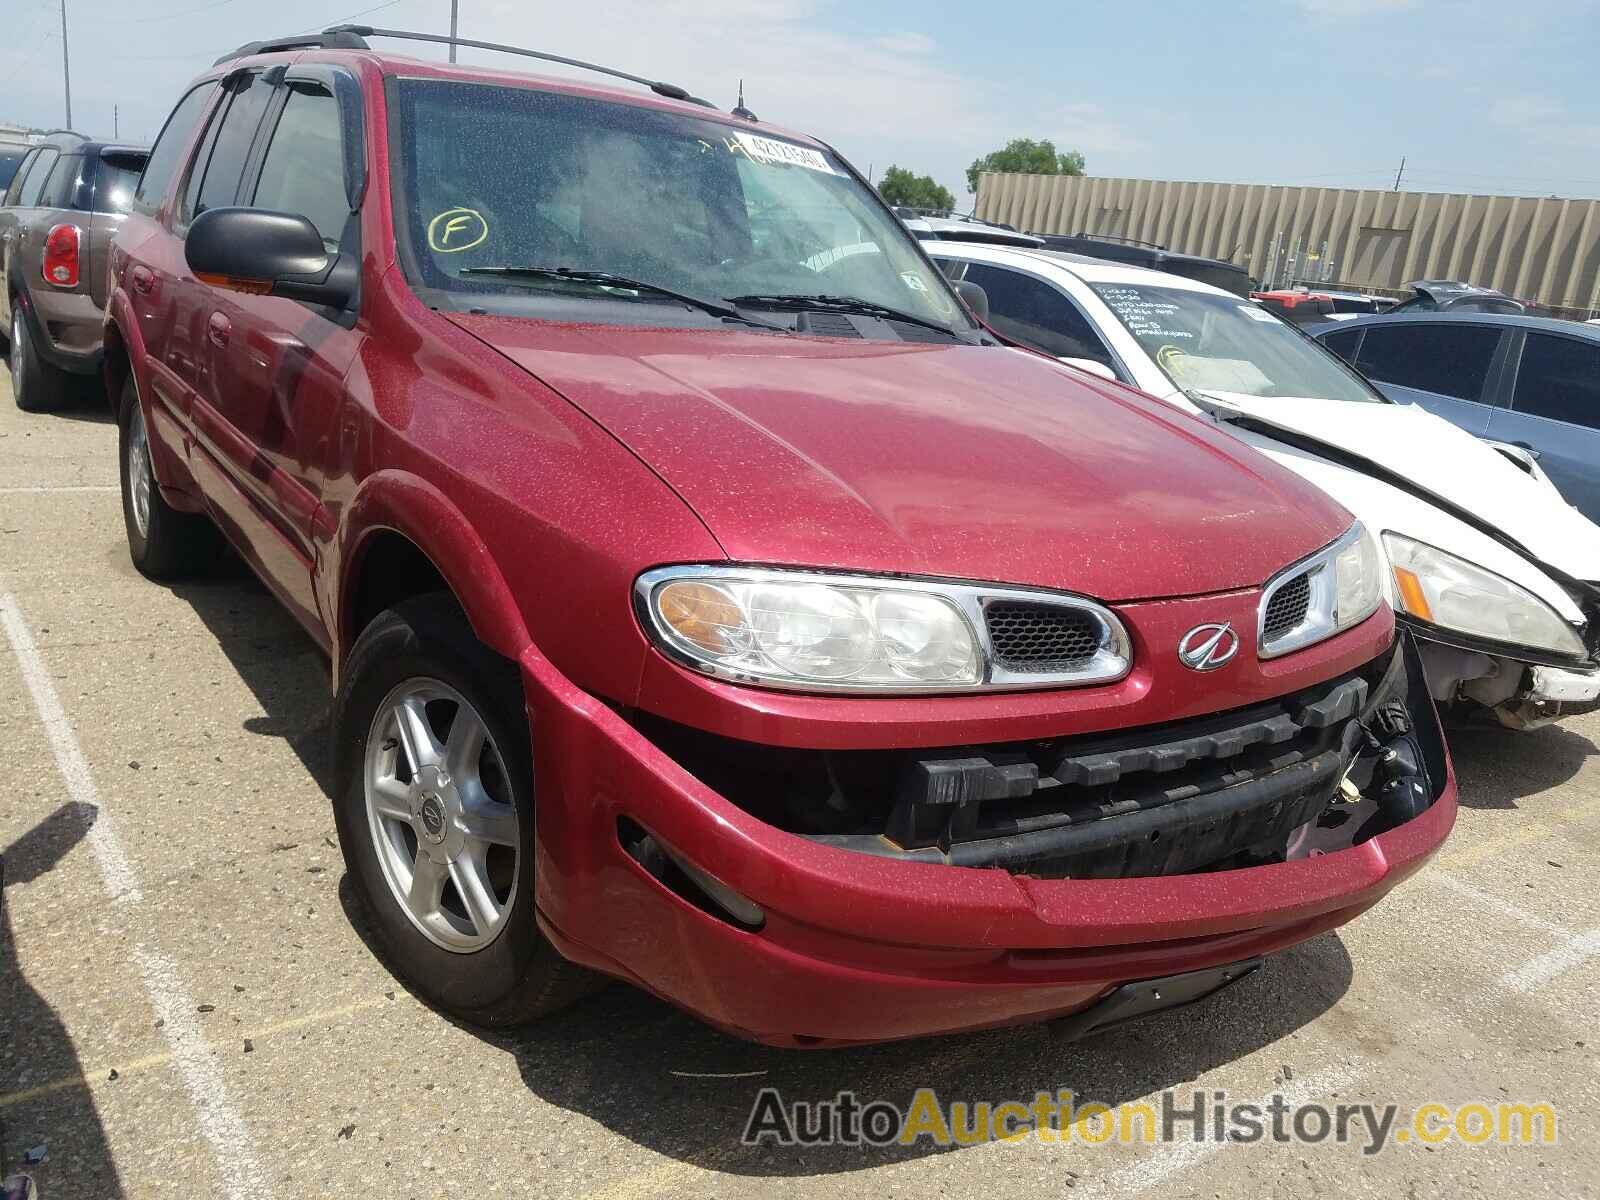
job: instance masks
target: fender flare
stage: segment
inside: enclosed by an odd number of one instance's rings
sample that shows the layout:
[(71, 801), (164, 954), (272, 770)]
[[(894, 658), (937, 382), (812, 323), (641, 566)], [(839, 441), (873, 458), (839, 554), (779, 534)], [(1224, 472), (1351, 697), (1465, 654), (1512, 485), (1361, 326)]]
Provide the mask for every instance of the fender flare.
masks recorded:
[(519, 607), (492, 554), (467, 517), (434, 485), (408, 472), (389, 468), (366, 477), (341, 519), (333, 553), (338, 591), (333, 634), (335, 676), (360, 630), (352, 628), (352, 614), (357, 597), (353, 585), (374, 536), (388, 531), (404, 537), (430, 561), (460, 604), (477, 638), (502, 656), (515, 662), (532, 642)]

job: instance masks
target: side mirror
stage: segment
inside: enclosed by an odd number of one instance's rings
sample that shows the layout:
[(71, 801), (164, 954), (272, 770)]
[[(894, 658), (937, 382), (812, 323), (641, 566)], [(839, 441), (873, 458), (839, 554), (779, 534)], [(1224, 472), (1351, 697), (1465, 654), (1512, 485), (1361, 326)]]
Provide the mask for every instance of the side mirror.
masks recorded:
[(954, 283), (957, 293), (979, 320), (987, 321), (989, 316), (989, 303), (985, 290), (976, 283), (963, 280)]
[(360, 271), (350, 255), (329, 255), (315, 226), (303, 215), (241, 207), (219, 207), (202, 212), (192, 223), (185, 238), (185, 258), (196, 277), (207, 284), (252, 294), (271, 295), (344, 309), (356, 295)]
[(1115, 371), (1104, 363), (1091, 359), (1078, 357), (1062, 356), (1058, 360), (1077, 369), (1113, 382), (1118, 381)]

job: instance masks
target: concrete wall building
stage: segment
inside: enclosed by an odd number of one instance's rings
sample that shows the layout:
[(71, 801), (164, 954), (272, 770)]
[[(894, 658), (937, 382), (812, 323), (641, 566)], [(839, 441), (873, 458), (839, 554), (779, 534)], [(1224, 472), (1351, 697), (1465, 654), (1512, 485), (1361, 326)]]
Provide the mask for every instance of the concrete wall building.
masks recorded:
[(1544, 198), (990, 173), (981, 177), (975, 215), (1035, 232), (1102, 234), (1156, 243), (1173, 250), (1231, 260), (1245, 267), (1262, 285), (1332, 282), (1399, 295), (1409, 279), (1448, 278), (1496, 288), (1567, 316), (1586, 317), (1600, 312), (1600, 200)]

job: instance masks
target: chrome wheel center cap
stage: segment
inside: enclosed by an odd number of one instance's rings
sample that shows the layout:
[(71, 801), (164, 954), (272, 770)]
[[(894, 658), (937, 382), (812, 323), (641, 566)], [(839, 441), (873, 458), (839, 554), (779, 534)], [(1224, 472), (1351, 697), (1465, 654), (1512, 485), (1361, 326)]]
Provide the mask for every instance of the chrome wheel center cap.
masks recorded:
[(431, 793), (424, 793), (421, 798), (417, 813), (421, 835), (433, 844), (437, 845), (443, 842), (446, 834), (446, 817), (444, 803), (438, 795)]

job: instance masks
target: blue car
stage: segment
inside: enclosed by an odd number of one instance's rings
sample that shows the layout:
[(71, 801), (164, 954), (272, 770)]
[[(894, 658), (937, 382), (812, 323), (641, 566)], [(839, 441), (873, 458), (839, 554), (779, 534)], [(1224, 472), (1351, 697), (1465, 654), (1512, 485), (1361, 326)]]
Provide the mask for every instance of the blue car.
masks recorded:
[(1351, 363), (1392, 400), (1415, 403), (1478, 436), (1526, 447), (1567, 500), (1592, 520), (1600, 522), (1600, 326), (1544, 318), (1492, 313), (1427, 312), (1357, 318), (1313, 327), (1306, 331)]

